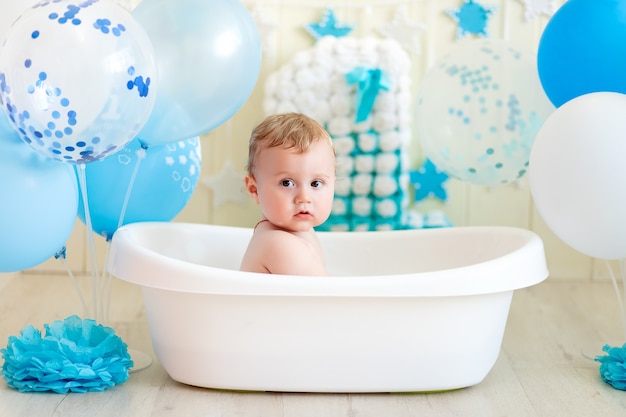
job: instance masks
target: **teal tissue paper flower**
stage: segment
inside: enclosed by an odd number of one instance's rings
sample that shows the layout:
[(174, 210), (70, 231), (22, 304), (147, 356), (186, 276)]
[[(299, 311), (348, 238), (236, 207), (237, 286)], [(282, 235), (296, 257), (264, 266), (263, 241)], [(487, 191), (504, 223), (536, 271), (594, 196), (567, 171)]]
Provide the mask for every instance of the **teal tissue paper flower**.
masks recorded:
[(101, 391), (126, 381), (129, 377), (129, 370), (133, 365), (127, 350), (127, 346), (112, 328), (98, 324), (89, 318), (84, 320), (74, 315), (62, 320), (58, 320), (44, 325), (45, 335), (31, 325), (24, 328), (18, 337), (10, 335), (7, 347), (0, 350), (4, 361), (2, 373), (8, 385), (22, 392), (38, 392), (49, 391), (57, 393)]
[(600, 362), (600, 374), (604, 382), (608, 383), (613, 387), (620, 390), (626, 390), (626, 343), (621, 347), (612, 347), (608, 345), (604, 345), (602, 349), (607, 355), (595, 357), (595, 361)]

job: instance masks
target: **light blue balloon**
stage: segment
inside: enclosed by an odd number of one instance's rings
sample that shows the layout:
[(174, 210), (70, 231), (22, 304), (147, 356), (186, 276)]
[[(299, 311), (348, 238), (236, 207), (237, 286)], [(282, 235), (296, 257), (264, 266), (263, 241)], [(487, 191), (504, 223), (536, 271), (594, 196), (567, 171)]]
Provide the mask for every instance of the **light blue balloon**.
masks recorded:
[[(86, 189), (91, 226), (92, 230), (109, 240), (120, 225), (120, 217), (122, 225), (134, 222), (147, 221), (170, 221), (183, 209), (195, 190), (201, 172), (201, 152), (200, 141), (198, 137), (156, 146), (144, 147), (137, 137), (118, 153), (102, 160), (91, 163), (76, 169), (85, 169)], [(78, 211), (80, 219), (86, 223), (84, 204), (81, 191)], [(124, 209), (129, 186), (130, 193)]]
[(569, 0), (562, 5), (552, 17), (543, 32), (538, 47), (537, 65), (540, 79), (544, 90), (551, 101), (557, 107), (578, 96), (594, 92), (611, 92), (626, 93), (626, 17), (626, 9), (623, 1), (607, 0)]
[(246, 8), (239, 0), (143, 0), (132, 13), (146, 31), (154, 48), (159, 74), (159, 89), (154, 107), (148, 120), (138, 135), (145, 144), (162, 144), (203, 134), (217, 127), (237, 112), (250, 95), (257, 81), (261, 63), (261, 43), (256, 24)]
[(76, 179), (71, 166), (43, 157), (22, 141), (14, 131), (12, 134), (0, 134), (0, 272), (15, 272), (34, 267), (56, 254), (65, 244), (72, 231), (76, 218), (78, 203), (78, 191)]

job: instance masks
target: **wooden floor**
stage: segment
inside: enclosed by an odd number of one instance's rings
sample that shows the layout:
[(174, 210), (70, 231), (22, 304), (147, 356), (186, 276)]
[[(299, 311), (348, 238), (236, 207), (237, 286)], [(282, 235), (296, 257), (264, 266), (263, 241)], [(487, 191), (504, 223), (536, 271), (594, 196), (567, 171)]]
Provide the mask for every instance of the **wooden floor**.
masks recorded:
[[(597, 363), (584, 356), (599, 353), (604, 341), (621, 344), (624, 339), (616, 298), (609, 282), (572, 282), (549, 279), (537, 286), (515, 292), (501, 353), (495, 366), (483, 382), (470, 388), (444, 393), (420, 394), (314, 394), (233, 392), (197, 388), (183, 385), (170, 379), (156, 359), (149, 368), (132, 374), (127, 382), (101, 393), (59, 395), (19, 393), (0, 381), (0, 416), (14, 417), (129, 416), (177, 416), (194, 417), (245, 416), (265, 417), (280, 416), (317, 417), (470, 416), (547, 416), (584, 416), (623, 417), (626, 413), (626, 392), (616, 390), (600, 380)], [(0, 345), (4, 348), (9, 335), (17, 335), (27, 323), (42, 329), (44, 323), (82, 312), (78, 298), (67, 276), (23, 275), (15, 277), (0, 276)], [(115, 280), (110, 324), (130, 347), (153, 355), (140, 292), (137, 287)]]

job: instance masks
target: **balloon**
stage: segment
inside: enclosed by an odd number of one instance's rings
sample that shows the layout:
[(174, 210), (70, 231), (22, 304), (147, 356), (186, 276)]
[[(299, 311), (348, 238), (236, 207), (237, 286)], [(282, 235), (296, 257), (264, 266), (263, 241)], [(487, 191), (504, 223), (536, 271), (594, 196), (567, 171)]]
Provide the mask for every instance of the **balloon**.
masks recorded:
[(550, 19), (541, 36), (538, 49), (537, 64), (541, 84), (552, 103), (558, 107), (569, 100), (583, 94), (602, 91), (626, 93), (626, 43), (622, 40), (626, 39), (626, 9), (622, 1), (608, 0), (567, 0)]
[(19, 141), (19, 137), (16, 132), (10, 124), (4, 113), (0, 111), (0, 138), (5, 137), (13, 137), (18, 139)]
[(38, 2), (38, 0), (0, 0), (0, 9), (3, 13), (0, 13), (0, 43), (7, 33), (12, 23), (24, 12)]
[(0, 135), (0, 272), (16, 272), (36, 266), (56, 254), (65, 244), (72, 231), (76, 218), (78, 203), (78, 195), (76, 179), (72, 167), (46, 158), (33, 151), (14, 131), (12, 135)]
[(260, 70), (261, 58), (261, 42), (255, 22), (243, 4), (238, 0), (143, 0), (133, 12), (133, 16), (143, 25), (154, 46), (159, 72), (159, 90), (154, 109), (147, 122), (138, 135), (147, 144), (162, 144), (203, 134), (215, 128), (231, 117), (245, 102), (253, 90)]
[(518, 180), (526, 173), (530, 150), (536, 134), (544, 120), (554, 109), (542, 90), (536, 71), (534, 55), (518, 50), (507, 41), (495, 39), (459, 41), (441, 61), (428, 71), (417, 93), (415, 121), (416, 134), (426, 156), (441, 170), (447, 174), (460, 180), (479, 185), (493, 186)]
[[(92, 230), (110, 240), (118, 227), (129, 187), (132, 185), (123, 218), (122, 224), (141, 221), (168, 221), (174, 218), (184, 207), (193, 193), (199, 179), (201, 167), (201, 152), (200, 141), (198, 137), (158, 146), (143, 147), (139, 139), (134, 139), (121, 151), (112, 157), (84, 166), (85, 172), (87, 197)], [(78, 214), (82, 221), (86, 222), (84, 203), (81, 192)], [(136, 170), (136, 175), (133, 182), (133, 175)]]
[(0, 104), (23, 139), (44, 156), (57, 160), (80, 164), (100, 159), (119, 150), (133, 138), (148, 118), (156, 97), (156, 64), (150, 41), (144, 30), (126, 10), (107, 0), (78, 3), (61, 0), (52, 2), (41, 2), (22, 14), (9, 31), (0, 54)]
[(529, 183), (537, 210), (546, 223), (559, 238), (573, 248), (589, 256), (607, 259), (620, 259), (626, 257), (626, 165), (623, 160), (626, 153), (626, 142), (624, 135), (626, 128), (626, 95), (612, 92), (597, 92), (576, 97), (559, 107), (546, 121), (538, 133), (530, 156)]

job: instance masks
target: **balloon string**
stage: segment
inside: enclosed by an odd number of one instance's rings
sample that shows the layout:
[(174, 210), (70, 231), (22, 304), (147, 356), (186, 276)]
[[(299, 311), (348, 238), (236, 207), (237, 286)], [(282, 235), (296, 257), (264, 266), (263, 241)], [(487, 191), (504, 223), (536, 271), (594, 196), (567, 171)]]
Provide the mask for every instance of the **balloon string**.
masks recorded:
[(89, 310), (86, 301), (80, 288), (78, 282), (75, 277), (73, 273), (66, 260), (66, 247), (64, 246), (55, 254), (55, 258), (60, 260), (67, 272), (74, 287), (77, 292), (83, 308), (83, 313), (88, 316)]
[[(620, 291), (615, 275), (611, 266), (608, 260), (605, 260), (605, 263), (610, 275), (612, 284), (616, 294), (619, 308), (621, 314), (622, 322), (624, 333), (626, 339), (626, 313), (624, 309), (624, 301), (622, 301), (622, 294)], [(624, 259), (621, 259), (619, 263), (620, 265), (620, 270), (625, 290), (626, 288), (626, 278), (624, 268)], [(624, 295), (626, 302), (626, 292)]]
[(141, 145), (141, 149), (136, 152), (137, 157), (137, 161), (135, 165), (130, 179), (121, 210), (117, 228), (120, 228), (123, 224), (124, 219), (128, 204), (134, 185), (139, 168), (141, 164), (141, 161), (145, 158), (148, 147), (142, 143)]
[(622, 298), (623, 296), (622, 303), (622, 323), (624, 326), (624, 340), (626, 340), (626, 310), (624, 310), (624, 306), (626, 305), (626, 271), (624, 268), (624, 258), (620, 259), (619, 264), (620, 272), (622, 276)]
[(99, 268), (97, 263), (95, 245), (90, 214), (86, 178), (86, 170), (84, 164), (80, 164), (77, 168), (79, 182), (84, 209), (88, 245), (91, 264), (91, 276), (94, 319), (99, 320), (98, 314), (100, 311), (98, 299), (99, 299)]
[[(108, 326), (109, 322), (112, 284), (112, 276), (109, 272), (105, 266), (102, 271), (101, 281), (101, 285), (100, 289), (102, 296), (102, 323)], [(104, 265), (107, 265), (110, 253), (110, 242), (107, 242), (107, 248), (106, 252)]]
[[(101, 294), (100, 313), (104, 324), (107, 324), (110, 318), (110, 306), (112, 286), (112, 277), (105, 267), (102, 271), (99, 282), (99, 294)], [(145, 143), (141, 143), (141, 149), (136, 152), (137, 160), (130, 178), (123, 202), (116, 230), (120, 228), (124, 224), (124, 220), (130, 198), (142, 160), (145, 158), (148, 147)], [(108, 261), (110, 250), (110, 244), (107, 245), (107, 250), (105, 258), (105, 265), (109, 262)], [(109, 244), (112, 236), (105, 236)]]

